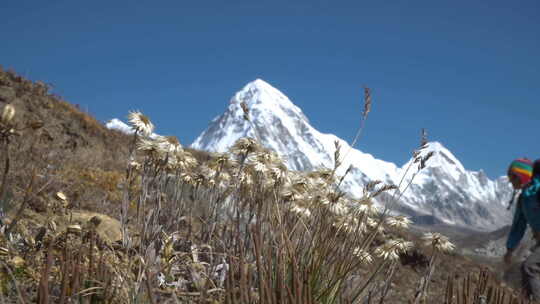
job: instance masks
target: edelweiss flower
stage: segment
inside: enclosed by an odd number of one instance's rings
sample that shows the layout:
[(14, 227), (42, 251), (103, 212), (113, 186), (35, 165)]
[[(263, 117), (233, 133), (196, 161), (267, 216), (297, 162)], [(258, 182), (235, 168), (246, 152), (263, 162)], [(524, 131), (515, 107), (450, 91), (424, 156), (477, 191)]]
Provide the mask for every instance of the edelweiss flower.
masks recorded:
[(153, 140), (154, 139), (144, 138), (139, 138), (137, 144), (137, 150), (138, 150), (147, 154), (152, 154), (157, 153), (160, 149), (159, 143)]
[(358, 212), (367, 214), (368, 216), (372, 216), (378, 213), (379, 211), (378, 209), (370, 199), (363, 199), (359, 201), (358, 200), (357, 208), (356, 208)]
[(434, 233), (428, 232), (423, 235), (422, 239), (424, 240), (424, 244), (427, 246), (432, 246), (437, 250), (441, 251), (442, 252), (448, 252), (452, 251), (455, 247), (449, 240), (448, 237), (445, 236), (439, 233)]
[(156, 141), (160, 152), (165, 154), (179, 152), (182, 148), (178, 140), (175, 136), (156, 136), (154, 140)]
[(177, 151), (174, 156), (176, 159), (176, 163), (178, 168), (182, 170), (186, 170), (191, 169), (197, 166), (197, 161), (192, 155), (192, 154), (182, 149), (178, 151)]
[(413, 243), (409, 241), (406, 241), (402, 239), (395, 239), (387, 241), (396, 248), (398, 252), (405, 252), (409, 250), (413, 247)]
[(268, 169), (264, 163), (257, 161), (253, 164), (253, 168), (255, 172), (261, 173), (265, 173), (269, 170)]
[(409, 218), (405, 216), (400, 215), (398, 216), (393, 216), (395, 217), (390, 216), (386, 218), (386, 222), (388, 226), (393, 227), (399, 229), (407, 229), (412, 222)]
[(194, 178), (192, 174), (190, 173), (184, 173), (182, 174), (181, 175), (181, 179), (184, 183), (189, 184), (194, 184)]
[(398, 249), (392, 244), (388, 242), (387, 242), (382, 245), (376, 248), (374, 252), (377, 256), (384, 259), (385, 260), (396, 260), (399, 258)]
[(140, 111), (131, 111), (128, 116), (129, 122), (135, 130), (146, 136), (150, 136), (153, 132), (154, 128), (154, 126), (147, 116), (143, 115)]
[(384, 244), (380, 246), (375, 249), (375, 254), (380, 257), (384, 259), (397, 260), (399, 257), (399, 253), (402, 253), (412, 248), (412, 243), (401, 239), (396, 239), (394, 240), (387, 240)]
[(294, 204), (292, 204), (290, 210), (298, 215), (307, 217), (311, 216), (311, 212), (307, 209), (306, 208), (300, 207)]
[(340, 215), (341, 216), (346, 214), (348, 210), (347, 209), (347, 208), (338, 202), (339, 203), (334, 203), (329, 206), (330, 211), (336, 215)]
[(373, 260), (373, 259), (370, 253), (365, 250), (361, 249), (357, 247), (353, 251), (353, 255), (357, 257), (361, 260), (363, 264), (371, 264)]
[(231, 148), (231, 152), (235, 154), (241, 154), (246, 155), (259, 149), (259, 146), (255, 139), (246, 137), (238, 139), (235, 143)]

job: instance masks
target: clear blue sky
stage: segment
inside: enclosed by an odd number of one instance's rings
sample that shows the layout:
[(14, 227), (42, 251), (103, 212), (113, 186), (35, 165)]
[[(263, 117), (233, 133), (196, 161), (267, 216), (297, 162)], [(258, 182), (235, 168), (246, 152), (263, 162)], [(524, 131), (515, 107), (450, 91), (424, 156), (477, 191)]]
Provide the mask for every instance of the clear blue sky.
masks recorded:
[(503, 175), (509, 162), (516, 157), (540, 158), (540, 2), (536, 0), (520, 1), (481, 0), (469, 1), (316, 1), (204, 1), (66, 1), (62, 0), (34, 1), (0, 1), (2, 21), (0, 28), (0, 64), (5, 68), (11, 68), (33, 80), (42, 80), (53, 85), (55, 92), (104, 121), (115, 117), (124, 118), (130, 109), (140, 109), (152, 118), (160, 134), (177, 135), (183, 144), (190, 144), (206, 127), (210, 120), (224, 111), (231, 96), (250, 80), (262, 78), (288, 95), (304, 112), (317, 129), (351, 140), (357, 128), (362, 107), (361, 88), (365, 84), (373, 89), (373, 107), (364, 134), (357, 147), (380, 158), (402, 164), (410, 157), (411, 150), (417, 145), (419, 130), (426, 127), (432, 140), (440, 141), (456, 155), (469, 170), (484, 169), (490, 177)]

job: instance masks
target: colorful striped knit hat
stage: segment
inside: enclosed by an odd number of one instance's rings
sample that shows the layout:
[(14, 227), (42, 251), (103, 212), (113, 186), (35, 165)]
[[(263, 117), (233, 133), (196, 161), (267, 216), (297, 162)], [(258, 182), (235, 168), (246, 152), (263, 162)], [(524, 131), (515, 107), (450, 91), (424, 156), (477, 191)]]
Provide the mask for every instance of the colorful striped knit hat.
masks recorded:
[(521, 158), (513, 161), (510, 165), (508, 169), (508, 175), (513, 174), (519, 177), (520, 181), (521, 181), (521, 185), (524, 185), (530, 182), (532, 175), (533, 164), (532, 161), (526, 158)]

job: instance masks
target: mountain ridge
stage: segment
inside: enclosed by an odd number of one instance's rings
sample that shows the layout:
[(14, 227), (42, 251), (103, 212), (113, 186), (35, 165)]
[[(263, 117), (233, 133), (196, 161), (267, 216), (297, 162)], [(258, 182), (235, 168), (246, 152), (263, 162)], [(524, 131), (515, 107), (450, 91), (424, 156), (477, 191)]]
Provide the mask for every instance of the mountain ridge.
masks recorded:
[[(289, 168), (293, 170), (312, 170), (321, 166), (329, 168), (333, 167), (334, 142), (338, 142), (342, 149), (342, 155), (347, 155), (337, 173), (342, 175), (350, 167), (350, 171), (343, 181), (343, 189), (353, 196), (360, 196), (364, 185), (371, 180), (379, 180), (388, 184), (398, 184), (412, 162), (413, 158), (400, 167), (396, 164), (379, 159), (370, 154), (350, 147), (348, 143), (334, 135), (320, 132), (313, 127), (300, 108), (281, 92), (263, 80), (256, 79), (234, 94), (226, 111), (211, 122), (209, 126), (192, 144), (192, 148), (216, 152), (224, 152), (240, 137), (255, 137), (255, 131), (265, 147), (272, 149), (286, 159)], [(403, 194), (400, 205), (410, 216), (433, 216), (445, 223), (485, 230), (495, 229), (509, 223), (510, 218), (503, 204), (511, 191), (504, 177), (492, 181), (481, 171), (468, 171), (454, 155), (439, 142), (430, 142), (423, 153), (433, 152), (431, 159), (427, 162), (426, 167), (415, 175), (413, 182)], [(243, 117), (242, 102), (248, 108), (252, 123), (245, 121)], [(404, 180), (406, 185), (414, 170), (409, 170)]]
[[(485, 231), (494, 230), (510, 223), (510, 216), (504, 205), (509, 200), (511, 193), (510, 186), (505, 176), (492, 180), (481, 171), (468, 171), (459, 160), (440, 142), (429, 142), (422, 151), (423, 155), (433, 154), (423, 169), (418, 172), (414, 157), (401, 166), (377, 158), (373, 155), (351, 147), (346, 141), (333, 134), (320, 132), (311, 125), (307, 116), (284, 94), (262, 79), (256, 79), (246, 85), (232, 96), (224, 113), (214, 118), (209, 125), (192, 144), (190, 148), (213, 152), (225, 152), (239, 139), (243, 137), (259, 138), (263, 146), (275, 151), (284, 159), (290, 170), (309, 171), (322, 167), (333, 168), (336, 143), (341, 147), (341, 155), (346, 155), (337, 171), (337, 175), (344, 175), (349, 170), (341, 185), (343, 190), (354, 197), (361, 197), (364, 184), (376, 180), (389, 184), (401, 185), (400, 190), (407, 190), (402, 193), (396, 211), (410, 216), (418, 223), (441, 223)], [(387, 203), (390, 198), (384, 196), (375, 203), (381, 206)], [(245, 120), (242, 104), (249, 110), (250, 122)], [(413, 182), (407, 187), (412, 177)]]

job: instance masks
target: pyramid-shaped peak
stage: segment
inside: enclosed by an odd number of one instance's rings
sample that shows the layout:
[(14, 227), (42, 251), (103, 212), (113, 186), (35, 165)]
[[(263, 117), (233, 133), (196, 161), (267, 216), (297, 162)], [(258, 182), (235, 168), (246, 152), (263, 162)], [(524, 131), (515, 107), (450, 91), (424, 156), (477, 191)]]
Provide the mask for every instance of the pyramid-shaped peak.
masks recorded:
[(269, 89), (267, 88), (275, 89), (274, 87), (264, 80), (259, 78), (256, 79), (250, 82), (246, 85), (246, 87), (260, 89)]
[(424, 148), (428, 151), (438, 152), (441, 151), (447, 151), (447, 150), (443, 145), (443, 144), (437, 141), (430, 141), (432, 142), (428, 142), (426, 148)]
[(427, 146), (424, 148), (424, 152), (427, 153), (433, 152), (433, 155), (427, 163), (428, 167), (433, 166), (446, 166), (450, 165), (456, 168), (459, 171), (464, 173), (465, 169), (459, 160), (441, 143), (437, 141), (431, 141), (433, 142), (428, 142)]
[(236, 104), (245, 103), (249, 109), (256, 107), (259, 108), (273, 108), (277, 106), (284, 108), (293, 109), (297, 112), (301, 112), (283, 93), (264, 80), (259, 78), (248, 83), (232, 97), (231, 104)]

